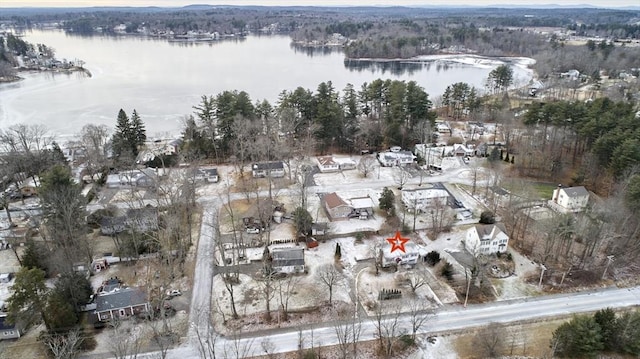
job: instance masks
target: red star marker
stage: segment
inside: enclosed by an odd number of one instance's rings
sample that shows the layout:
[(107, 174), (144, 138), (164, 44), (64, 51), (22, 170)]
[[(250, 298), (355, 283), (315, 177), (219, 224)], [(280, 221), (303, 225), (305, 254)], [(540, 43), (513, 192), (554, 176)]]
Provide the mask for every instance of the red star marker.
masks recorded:
[(404, 254), (405, 250), (405, 244), (411, 239), (401, 237), (401, 234), (398, 230), (393, 238), (387, 238), (386, 240), (392, 245), (391, 252), (392, 253), (397, 250), (401, 250)]

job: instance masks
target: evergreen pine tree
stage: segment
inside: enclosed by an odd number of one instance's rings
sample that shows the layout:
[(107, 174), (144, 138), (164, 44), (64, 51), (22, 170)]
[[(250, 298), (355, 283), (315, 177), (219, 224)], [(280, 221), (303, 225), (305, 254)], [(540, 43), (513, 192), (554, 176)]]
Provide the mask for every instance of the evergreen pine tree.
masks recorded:
[(514, 164), (514, 156), (512, 156), (510, 162), (512, 164)]
[(136, 110), (134, 109), (131, 116), (130, 127), (130, 137), (129, 142), (132, 148), (133, 153), (137, 155), (138, 153), (138, 148), (144, 144), (146, 140), (146, 130), (144, 124), (141, 119)]
[(129, 155), (133, 155), (129, 141), (131, 138), (131, 124), (129, 119), (123, 109), (120, 109), (118, 114), (115, 132), (112, 139), (112, 145), (113, 157), (117, 159), (123, 157), (125, 157)]
[(336, 259), (340, 259), (341, 257), (341, 247), (339, 243), (336, 243), (336, 247), (334, 256), (335, 256)]
[(509, 162), (510, 160), (510, 158), (508, 152), (507, 152), (504, 160), (505, 162)]

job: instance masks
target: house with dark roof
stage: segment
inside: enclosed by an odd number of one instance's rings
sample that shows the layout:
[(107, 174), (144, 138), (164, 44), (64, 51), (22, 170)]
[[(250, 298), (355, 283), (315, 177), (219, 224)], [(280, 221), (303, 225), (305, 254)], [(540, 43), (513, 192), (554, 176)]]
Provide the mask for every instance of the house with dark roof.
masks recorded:
[(280, 248), (271, 250), (271, 267), (274, 271), (282, 273), (301, 273), (305, 271), (304, 249), (299, 248)]
[(7, 319), (6, 315), (0, 315), (0, 340), (15, 339), (20, 338), (24, 332), (21, 325), (17, 323), (15, 324), (11, 324), (7, 323)]
[(109, 321), (115, 319), (125, 319), (149, 311), (150, 305), (145, 292), (140, 288), (120, 288), (108, 293), (97, 296), (95, 313), (99, 321)]
[(558, 211), (566, 213), (583, 211), (587, 207), (589, 199), (589, 192), (582, 186), (564, 188), (561, 184), (553, 192), (552, 199), (549, 203), (552, 208)]
[(499, 252), (507, 252), (509, 237), (506, 233), (505, 227), (501, 224), (489, 224), (485, 225), (479, 224), (468, 229), (466, 234), (465, 243), (466, 249), (473, 254), (487, 254)]
[(115, 235), (123, 232), (127, 230), (138, 232), (146, 232), (156, 230), (158, 229), (158, 212), (157, 208), (151, 207), (145, 207), (141, 208), (127, 209), (125, 213), (121, 215), (112, 217), (108, 216), (102, 217), (100, 221), (100, 230), (103, 235)]
[(266, 177), (277, 178), (284, 177), (285, 173), (284, 164), (282, 161), (276, 161), (274, 162), (270, 162), (256, 163), (252, 165), (252, 174), (254, 178), (262, 178)]
[(201, 167), (202, 168), (198, 168), (195, 175), (195, 179), (203, 181), (207, 183), (216, 183), (219, 181), (219, 177), (217, 168)]

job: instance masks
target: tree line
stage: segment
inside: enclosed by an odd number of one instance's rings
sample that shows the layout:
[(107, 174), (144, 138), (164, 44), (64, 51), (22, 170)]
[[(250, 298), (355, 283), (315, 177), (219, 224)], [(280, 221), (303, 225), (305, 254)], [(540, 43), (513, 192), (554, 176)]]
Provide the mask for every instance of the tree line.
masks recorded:
[(31, 52), (32, 53), (36, 53), (48, 58), (54, 58), (55, 54), (54, 49), (43, 44), (32, 44), (11, 33), (6, 33), (0, 36), (0, 78), (6, 77), (11, 79), (16, 73), (15, 69), (19, 64), (19, 63), (15, 56), (24, 56)]
[[(275, 106), (266, 101), (253, 102), (245, 91), (225, 91), (215, 96), (203, 96), (200, 103), (194, 107), (194, 115), (187, 119), (184, 132), (185, 148), (189, 156), (225, 159), (233, 153), (234, 158), (244, 161), (257, 156), (249, 151), (246, 141), (252, 141), (261, 136), (275, 136), (278, 141), (290, 143), (294, 147), (302, 147), (323, 153), (333, 150), (348, 152), (369, 148), (377, 149), (386, 146), (397, 145), (405, 147), (424, 140), (424, 134), (434, 125), (435, 115), (431, 110), (432, 104), (427, 93), (415, 81), (377, 80), (365, 83), (358, 89), (349, 83), (342, 92), (336, 90), (331, 82), (320, 83), (315, 92), (300, 87), (292, 91), (282, 91)], [(271, 146), (266, 159), (277, 159), (276, 146)]]
[[(615, 102), (607, 98), (601, 98), (588, 102), (573, 101), (535, 102), (530, 105), (523, 117), (523, 124), (535, 130), (530, 139), (536, 143), (539, 156), (530, 156), (531, 162), (521, 162), (520, 169), (526, 174), (533, 174), (541, 170), (552, 176), (561, 172), (568, 167), (576, 169), (574, 183), (585, 184), (593, 188), (599, 188), (607, 174), (618, 180), (622, 179), (631, 170), (640, 165), (639, 139), (640, 135), (639, 128), (640, 120), (632, 103), (624, 102)], [(603, 174), (602, 168), (607, 169)]]
[(573, 358), (595, 357), (599, 354), (610, 353), (616, 353), (634, 356), (640, 355), (640, 311), (626, 311), (618, 314), (612, 309), (608, 308), (598, 311), (592, 315), (576, 315), (570, 321), (563, 324), (554, 331), (551, 346), (555, 355)]

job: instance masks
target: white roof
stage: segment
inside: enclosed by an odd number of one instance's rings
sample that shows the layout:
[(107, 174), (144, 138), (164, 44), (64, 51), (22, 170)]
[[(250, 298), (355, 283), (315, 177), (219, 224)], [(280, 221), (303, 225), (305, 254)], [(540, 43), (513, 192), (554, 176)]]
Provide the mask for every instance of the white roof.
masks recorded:
[(410, 200), (415, 199), (422, 199), (437, 198), (448, 197), (449, 193), (443, 189), (418, 189), (404, 190), (403, 188), (402, 193), (403, 197), (405, 197)]
[(362, 198), (354, 198), (349, 200), (350, 203), (353, 208), (372, 208), (375, 206), (373, 200), (369, 197), (364, 197)]

